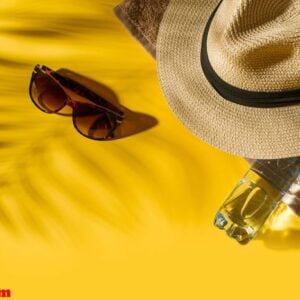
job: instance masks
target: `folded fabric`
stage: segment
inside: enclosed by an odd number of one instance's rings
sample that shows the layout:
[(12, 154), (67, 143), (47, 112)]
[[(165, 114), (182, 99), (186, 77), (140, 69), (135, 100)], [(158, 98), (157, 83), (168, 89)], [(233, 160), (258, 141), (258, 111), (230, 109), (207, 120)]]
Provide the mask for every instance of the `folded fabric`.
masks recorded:
[(164, 13), (170, 1), (170, 0), (125, 0), (113, 10), (117, 16), (127, 28), (129, 31), (143, 46), (153, 57), (155, 57), (156, 47), (156, 42), (160, 24)]

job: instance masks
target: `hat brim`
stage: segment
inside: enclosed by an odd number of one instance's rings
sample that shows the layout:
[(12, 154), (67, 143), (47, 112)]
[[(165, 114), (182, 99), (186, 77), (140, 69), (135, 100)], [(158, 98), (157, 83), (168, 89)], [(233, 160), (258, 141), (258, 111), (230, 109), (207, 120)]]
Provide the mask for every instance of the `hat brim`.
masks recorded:
[(217, 93), (207, 80), (202, 70), (200, 58), (202, 37), (205, 26), (210, 16), (221, 0), (192, 0), (188, 1), (176, 0), (171, 0), (161, 23), (157, 43), (157, 61), (159, 78), (165, 96), (171, 108), (184, 125), (203, 141), (226, 152), (244, 157), (258, 159), (277, 159), (296, 156), (300, 156), (300, 105), (271, 108), (259, 108), (249, 107), (234, 103), (224, 99)]

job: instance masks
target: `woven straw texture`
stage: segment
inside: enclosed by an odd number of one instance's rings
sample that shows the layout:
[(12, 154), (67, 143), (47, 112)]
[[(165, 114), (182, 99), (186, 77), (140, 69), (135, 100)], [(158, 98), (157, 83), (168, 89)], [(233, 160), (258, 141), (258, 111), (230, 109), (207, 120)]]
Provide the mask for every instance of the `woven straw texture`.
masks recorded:
[[(172, 0), (169, 5), (162, 21), (158, 37), (157, 48), (157, 56), (159, 76), (164, 93), (172, 109), (182, 122), (193, 132), (204, 141), (224, 151), (251, 158), (264, 159), (280, 158), (298, 156), (300, 152), (300, 110), (299, 105), (279, 108), (254, 108), (235, 104), (223, 99), (210, 85), (203, 74), (200, 62), (200, 50), (203, 31), (209, 17), (218, 4), (217, 0), (190, 1)], [(263, 9), (270, 12), (264, 17), (257, 16), (253, 21), (249, 21), (255, 14), (256, 7), (264, 7), (255, 0), (233, 2), (225, 0), (221, 5), (214, 21), (209, 36), (208, 46), (209, 56), (213, 66), (219, 72), (232, 84), (251, 90), (285, 90), (299, 86), (299, 63), (296, 58), (299, 48), (299, 29), (295, 29), (296, 20), (299, 16), (299, 6), (296, 1), (271, 1), (263, 1), (270, 4)], [(270, 48), (274, 49), (275, 54), (270, 56)], [(226, 48), (221, 57), (221, 46)], [(217, 47), (220, 51), (211, 51)], [(278, 53), (282, 54), (280, 60)], [(268, 62), (265, 57), (269, 58)]]
[(280, 0), (254, 0), (232, 1), (223, 1), (214, 19), (209, 35), (208, 48), (209, 58), (213, 67), (219, 76), (232, 85), (246, 90), (263, 91), (279, 91), (299, 88), (300, 84), (300, 44), (299, 40), (300, 30), (299, 24), (300, 18), (300, 1)]

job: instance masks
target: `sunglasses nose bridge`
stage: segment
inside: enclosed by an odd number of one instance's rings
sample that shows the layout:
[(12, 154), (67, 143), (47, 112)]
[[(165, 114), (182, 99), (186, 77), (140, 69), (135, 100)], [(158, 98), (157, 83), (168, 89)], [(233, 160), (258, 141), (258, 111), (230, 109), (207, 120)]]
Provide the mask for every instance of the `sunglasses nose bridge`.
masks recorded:
[(66, 105), (70, 106), (73, 110), (76, 106), (76, 102), (74, 101), (69, 97), (68, 96), (66, 103)]

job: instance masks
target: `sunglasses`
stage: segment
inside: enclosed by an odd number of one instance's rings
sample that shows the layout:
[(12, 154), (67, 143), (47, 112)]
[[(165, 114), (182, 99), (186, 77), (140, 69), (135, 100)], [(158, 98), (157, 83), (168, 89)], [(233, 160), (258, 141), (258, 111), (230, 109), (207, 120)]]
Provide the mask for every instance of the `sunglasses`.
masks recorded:
[(114, 105), (109, 102), (101, 96), (95, 93), (86, 87), (73, 80), (58, 73), (45, 66), (36, 65), (32, 74), (29, 90), (30, 98), (37, 108), (46, 113), (54, 113), (62, 115), (72, 115), (73, 125), (79, 133), (88, 138), (96, 140), (107, 140), (114, 137), (114, 132), (124, 119), (124, 112)]

